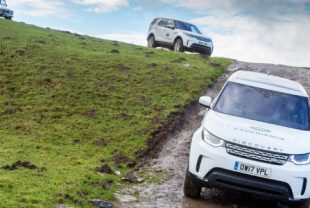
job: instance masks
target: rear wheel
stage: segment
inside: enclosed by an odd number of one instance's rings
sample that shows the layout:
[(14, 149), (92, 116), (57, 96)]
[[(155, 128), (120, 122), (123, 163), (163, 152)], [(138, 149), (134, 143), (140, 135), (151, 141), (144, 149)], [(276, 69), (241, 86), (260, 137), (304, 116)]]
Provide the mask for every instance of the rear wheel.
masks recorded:
[(154, 35), (150, 35), (148, 39), (148, 47), (155, 48), (156, 47), (156, 43)]
[(179, 52), (183, 52), (184, 50), (183, 42), (181, 38), (177, 38), (174, 43), (173, 48), (174, 51)]
[(200, 196), (201, 191), (202, 187), (193, 180), (188, 171), (188, 169), (186, 175), (186, 176), (184, 184), (184, 189), (183, 189), (185, 196), (193, 198), (199, 198)]

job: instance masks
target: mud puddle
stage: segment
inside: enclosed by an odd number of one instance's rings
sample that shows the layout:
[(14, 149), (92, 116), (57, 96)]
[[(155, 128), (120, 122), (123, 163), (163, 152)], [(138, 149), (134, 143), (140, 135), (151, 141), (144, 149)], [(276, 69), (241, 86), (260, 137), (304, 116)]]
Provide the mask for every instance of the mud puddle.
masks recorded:
[[(289, 207), (267, 199), (242, 193), (234, 192), (226, 192), (215, 189), (203, 189), (201, 199), (194, 200), (183, 196), (183, 184), (188, 161), (189, 149), (192, 135), (200, 124), (206, 109), (202, 107), (197, 102), (185, 116), (185, 122), (182, 128), (173, 135), (167, 138), (162, 147), (156, 159), (149, 160), (136, 174), (151, 178), (160, 175), (160, 182), (148, 183), (144, 183), (136, 185), (129, 185), (119, 192), (118, 198), (122, 199), (121, 195), (132, 196), (130, 200), (118, 201), (116, 206), (119, 207), (155, 208), (159, 207), (166, 208), (206, 208), (249, 208), (272, 207)], [(238, 70), (244, 70), (268, 73), (300, 82), (306, 89), (310, 95), (310, 70), (306, 69), (278, 65), (266, 64), (260, 64), (240, 62), (236, 61), (226, 69), (225, 73), (221, 76), (213, 86), (207, 90), (206, 94), (214, 98), (219, 92), (221, 88), (231, 74)]]

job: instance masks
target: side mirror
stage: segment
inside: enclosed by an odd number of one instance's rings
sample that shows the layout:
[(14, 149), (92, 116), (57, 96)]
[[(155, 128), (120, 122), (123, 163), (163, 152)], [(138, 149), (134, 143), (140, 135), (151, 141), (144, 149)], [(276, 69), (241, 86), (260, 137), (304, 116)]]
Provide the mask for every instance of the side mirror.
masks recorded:
[(201, 98), (200, 96), (199, 102), (202, 106), (209, 107), (210, 107), (210, 106), (212, 102), (212, 98), (208, 96), (202, 96)]

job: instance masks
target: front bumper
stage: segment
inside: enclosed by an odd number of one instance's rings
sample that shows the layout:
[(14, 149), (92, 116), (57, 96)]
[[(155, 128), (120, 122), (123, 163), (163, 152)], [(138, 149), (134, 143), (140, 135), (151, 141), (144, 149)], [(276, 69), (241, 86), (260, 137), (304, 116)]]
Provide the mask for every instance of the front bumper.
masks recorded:
[(14, 17), (13, 16), (13, 12), (7, 10), (1, 9), (0, 10), (0, 16), (10, 18)]
[(197, 40), (196, 40), (189, 39), (185, 41), (185, 46), (186, 50), (193, 52), (197, 52), (203, 54), (211, 55), (213, 51), (213, 43), (211, 42), (205, 42)]
[[(213, 147), (202, 140), (200, 127), (195, 133), (192, 140), (189, 164), (189, 172), (199, 181), (205, 185), (215, 187), (232, 189), (266, 196), (283, 201), (298, 201), (310, 198), (310, 187), (308, 184), (310, 180), (310, 165), (297, 166), (290, 162), (287, 162), (283, 165), (275, 165), (231, 155), (227, 153), (225, 147)], [(247, 164), (271, 169), (273, 174), (268, 178), (259, 177), (237, 172), (234, 169), (234, 165), (236, 161)]]

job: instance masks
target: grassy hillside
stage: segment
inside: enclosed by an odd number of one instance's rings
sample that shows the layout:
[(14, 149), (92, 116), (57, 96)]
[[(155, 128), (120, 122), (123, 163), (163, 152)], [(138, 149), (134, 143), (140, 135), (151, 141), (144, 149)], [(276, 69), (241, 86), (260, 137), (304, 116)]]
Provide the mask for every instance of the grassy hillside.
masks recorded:
[(210, 83), (222, 73), (223, 69), (231, 62), (227, 59), (217, 58), (205, 59), (197, 55), (190, 55), (113, 42), (75, 34), (45, 29), (20, 23), (16, 23), (0, 19), (0, 168), (0, 207), (53, 207), (57, 203), (63, 203), (76, 207), (86, 207), (89, 199), (113, 200), (113, 193), (122, 185), (121, 176), (103, 173), (108, 166), (125, 174), (136, 160), (136, 153), (146, 148), (146, 142), (153, 130), (172, 113), (182, 111), (182, 106), (198, 98)]

